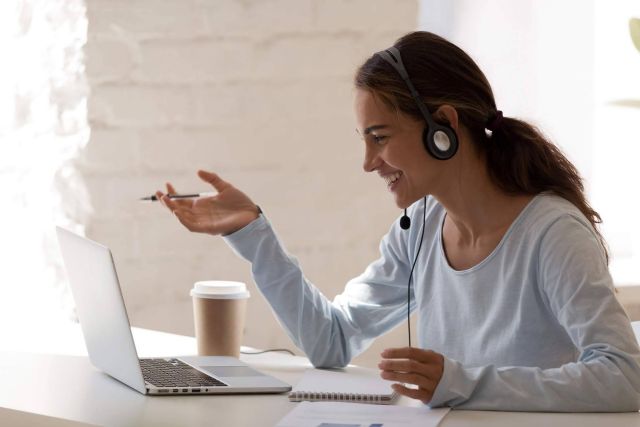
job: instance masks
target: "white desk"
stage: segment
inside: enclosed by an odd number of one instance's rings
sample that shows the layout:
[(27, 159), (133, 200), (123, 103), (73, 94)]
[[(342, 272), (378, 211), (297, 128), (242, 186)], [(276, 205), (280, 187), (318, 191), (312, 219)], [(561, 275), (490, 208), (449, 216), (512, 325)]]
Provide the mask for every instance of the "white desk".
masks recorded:
[[(69, 420), (69, 426), (77, 426), (72, 421), (91, 424), (117, 426), (272, 426), (297, 404), (288, 401), (286, 394), (259, 395), (177, 396), (150, 397), (142, 395), (95, 369), (84, 354), (83, 340), (78, 327), (72, 327), (60, 333), (58, 339), (49, 339), (47, 352), (25, 341), (16, 345), (13, 351), (0, 351), (0, 425), (8, 425), (13, 420), (19, 419), (22, 425), (67, 425), (63, 420)], [(534, 427), (560, 425), (564, 426), (597, 427), (640, 426), (640, 413), (610, 414), (571, 414), (452, 411), (444, 419), (442, 427), (477, 426), (503, 426)], [(134, 328), (134, 335), (140, 356), (171, 356), (195, 353), (195, 340), (192, 338)], [(294, 385), (309, 364), (305, 358), (272, 353), (260, 355), (243, 355), (242, 359), (250, 365)], [(416, 405), (415, 401), (403, 398), (398, 403), (402, 405)]]

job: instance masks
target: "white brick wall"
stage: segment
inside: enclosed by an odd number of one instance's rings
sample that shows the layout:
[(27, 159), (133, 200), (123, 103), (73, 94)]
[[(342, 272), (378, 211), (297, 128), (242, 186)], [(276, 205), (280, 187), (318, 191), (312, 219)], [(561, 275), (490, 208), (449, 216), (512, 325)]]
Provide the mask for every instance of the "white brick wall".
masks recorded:
[[(214, 170), (252, 196), (263, 207), (290, 252), (298, 257), (306, 275), (330, 298), (342, 290), (347, 280), (361, 272), (377, 255), (378, 241), (399, 214), (382, 181), (361, 171), (362, 144), (354, 132), (351, 79), (357, 66), (370, 54), (391, 44), (400, 35), (415, 28), (417, 20), (417, 1), (313, 0), (87, 0), (88, 42), (85, 49), (90, 87), (89, 116), (92, 132), (82, 163), (95, 211), (86, 234), (112, 247), (133, 325), (193, 335), (189, 289), (194, 281), (205, 279), (235, 279), (250, 282), (252, 294), (248, 312), (245, 343), (259, 347), (292, 346), (251, 279), (249, 264), (237, 258), (218, 237), (191, 234), (158, 206), (136, 202), (170, 181), (185, 192), (209, 190), (194, 174), (199, 167)], [(404, 328), (377, 346), (406, 344)], [(377, 361), (377, 350), (368, 352), (368, 359)]]

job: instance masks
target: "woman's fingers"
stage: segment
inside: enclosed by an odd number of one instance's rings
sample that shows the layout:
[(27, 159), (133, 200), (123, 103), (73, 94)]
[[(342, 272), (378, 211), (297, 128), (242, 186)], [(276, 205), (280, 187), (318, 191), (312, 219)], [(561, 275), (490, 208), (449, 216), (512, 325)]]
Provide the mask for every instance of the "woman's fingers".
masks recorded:
[(156, 191), (155, 195), (158, 200), (164, 206), (172, 212), (175, 208), (170, 207), (167, 203), (172, 201), (172, 200), (168, 198), (166, 194), (160, 191)]
[(216, 233), (216, 224), (211, 221), (212, 217), (210, 211), (211, 207), (207, 206), (197, 209), (195, 202), (176, 199), (172, 199), (167, 195), (157, 190), (156, 195), (163, 205), (164, 205), (174, 214), (181, 224), (191, 231), (196, 232)]
[(214, 173), (200, 170), (197, 175), (203, 180), (210, 184), (217, 190), (218, 194), (210, 197), (204, 197), (189, 199), (171, 199), (170, 194), (177, 194), (176, 190), (171, 183), (166, 183), (167, 195), (159, 191), (155, 194), (169, 210), (176, 215), (181, 223), (191, 231), (200, 232), (215, 235), (228, 235), (244, 227), (259, 216), (258, 209), (250, 198)]
[(427, 390), (434, 390), (436, 385), (437, 385), (436, 381), (428, 377), (421, 375), (418, 373), (406, 373), (390, 371), (382, 371), (381, 376), (384, 380), (394, 381), (402, 383), (406, 383), (414, 385)]
[(440, 363), (443, 357), (439, 354), (430, 350), (426, 350), (413, 347), (404, 347), (402, 348), (395, 348), (385, 349), (381, 354), (382, 357), (388, 359), (410, 359), (419, 361), (423, 363)]
[(189, 211), (182, 209), (177, 209), (173, 211), (173, 213), (182, 225), (186, 227), (188, 230), (193, 231), (198, 231), (194, 229), (194, 222), (192, 216)]
[(217, 174), (203, 170), (199, 170), (197, 174), (201, 179), (210, 184), (216, 189), (219, 193), (230, 187), (230, 184), (222, 179)]
[[(192, 200), (188, 199), (173, 199), (169, 198), (178, 206), (187, 208), (191, 206), (193, 202)], [(173, 195), (178, 194), (177, 190), (175, 189), (171, 183), (168, 182), (166, 183), (167, 195)]]
[(160, 191), (159, 190), (155, 192), (155, 196), (160, 203), (164, 205), (162, 198), (164, 195), (165, 194)]
[(206, 224), (201, 220), (201, 217), (196, 214), (192, 211), (188, 209), (178, 208), (173, 213), (182, 224), (184, 226), (190, 231), (195, 232), (207, 232)]
[(440, 366), (436, 365), (423, 364), (412, 360), (400, 360), (396, 361), (384, 360), (377, 365), (384, 372), (393, 372), (414, 374), (418, 374), (428, 378), (439, 378), (441, 374)]
[(409, 388), (400, 384), (395, 384), (391, 387), (398, 393), (414, 399), (420, 400), (426, 404), (430, 402), (433, 396), (433, 391), (429, 392), (425, 390), (421, 389), (415, 389)]
[(169, 207), (172, 208), (172, 212), (177, 218), (183, 226), (185, 226), (189, 231), (213, 234), (219, 234), (219, 222), (215, 219), (215, 215), (211, 215), (210, 207), (200, 208), (200, 209), (193, 207), (183, 207), (171, 199), (169, 202)]
[(161, 200), (164, 205), (170, 210), (174, 213), (181, 206), (174, 200), (169, 198), (168, 195), (162, 195)]

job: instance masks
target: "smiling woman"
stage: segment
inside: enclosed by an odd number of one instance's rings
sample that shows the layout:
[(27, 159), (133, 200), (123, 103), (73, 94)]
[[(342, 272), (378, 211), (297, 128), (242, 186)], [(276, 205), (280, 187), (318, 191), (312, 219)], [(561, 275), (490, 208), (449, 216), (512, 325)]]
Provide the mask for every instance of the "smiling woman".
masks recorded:
[[(411, 81), (418, 93), (429, 94), (423, 99), (424, 105), (416, 101), (415, 96), (405, 89), (406, 81), (397, 78), (397, 72), (377, 55), (368, 60), (357, 72), (355, 86), (368, 94), (356, 97), (356, 104), (360, 98), (378, 97), (390, 112), (388, 120), (402, 112), (405, 117), (398, 127), (407, 128), (406, 122), (411, 121), (421, 123), (430, 116), (429, 111), (433, 111), (437, 122), (450, 124), (472, 144), (473, 156), (481, 156), (493, 184), (505, 193), (513, 195), (533, 195), (546, 191), (552, 191), (574, 204), (589, 220), (605, 251), (606, 246), (597, 226), (602, 220), (597, 212), (591, 208), (585, 196), (581, 177), (576, 169), (557, 148), (532, 126), (514, 118), (503, 117), (502, 112), (497, 109), (491, 88), (484, 75), (468, 55), (439, 37), (428, 38), (422, 33), (414, 33), (401, 39), (398, 43), (410, 60), (406, 62), (407, 72), (413, 77)], [(437, 151), (428, 146), (428, 135), (421, 135), (423, 126), (418, 126), (411, 140), (422, 140), (426, 150), (419, 150), (425, 157), (418, 162), (417, 172), (432, 169), (441, 178), (448, 171), (452, 172), (451, 166), (439, 172), (436, 164), (425, 167), (426, 153)], [(448, 183), (456, 177), (449, 173), (448, 177), (439, 181), (449, 191)], [(435, 192), (423, 191), (418, 194), (431, 194), (440, 199), (444, 196)], [(486, 133), (487, 128), (495, 128), (496, 132)], [(420, 196), (410, 198), (410, 204)], [(451, 60), (445, 55), (454, 55)], [(458, 121), (463, 124), (459, 130)]]
[[(414, 310), (418, 316), (418, 346), (386, 349), (379, 364), (382, 377), (396, 382), (395, 391), (430, 405), (470, 409), (532, 411), (637, 411), (640, 406), (640, 352), (628, 318), (616, 297), (608, 270), (606, 247), (597, 227), (600, 217), (587, 202), (578, 172), (557, 147), (529, 123), (504, 115), (496, 106), (488, 80), (469, 56), (458, 47), (433, 33), (413, 32), (399, 39), (394, 46), (369, 57), (355, 74), (356, 129), (364, 141), (364, 170), (382, 177), (395, 202), (411, 219), (411, 225), (394, 223), (380, 243), (380, 256), (359, 276), (348, 282), (343, 292), (330, 302), (304, 275), (297, 261), (286, 251), (266, 217), (249, 197), (214, 173), (199, 171), (199, 176), (219, 192), (215, 196), (192, 200), (173, 200), (161, 192), (155, 194), (188, 230), (222, 236), (237, 254), (251, 262), (254, 280), (295, 342), (317, 367), (345, 366), (379, 336), (401, 323)], [(168, 194), (176, 191), (167, 183)]]
[[(354, 104), (357, 117), (367, 117), (368, 123), (358, 123), (365, 146), (365, 153), (363, 167), (366, 173), (376, 171), (385, 182), (388, 189), (393, 195), (397, 206), (404, 209), (427, 191), (423, 186), (433, 180), (424, 175), (438, 173), (433, 170), (438, 166), (437, 161), (430, 158), (425, 150), (421, 149), (421, 136), (424, 126), (423, 122), (406, 116), (399, 116), (388, 109), (380, 99), (370, 92), (357, 90)], [(432, 160), (435, 164), (431, 168), (424, 167), (425, 163), (429, 164)]]

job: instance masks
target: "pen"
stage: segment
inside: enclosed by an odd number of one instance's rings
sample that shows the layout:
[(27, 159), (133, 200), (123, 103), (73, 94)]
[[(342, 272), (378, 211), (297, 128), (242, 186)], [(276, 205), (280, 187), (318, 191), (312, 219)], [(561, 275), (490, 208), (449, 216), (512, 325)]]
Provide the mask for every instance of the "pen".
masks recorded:
[[(216, 194), (217, 193), (211, 192), (203, 192), (205, 193), (182, 194), (172, 194), (167, 196), (171, 199), (175, 199), (196, 198), (201, 197), (212, 196)], [(149, 201), (154, 202), (160, 200), (155, 196), (157, 195), (153, 195), (151, 196), (145, 197), (138, 199), (141, 201)]]

